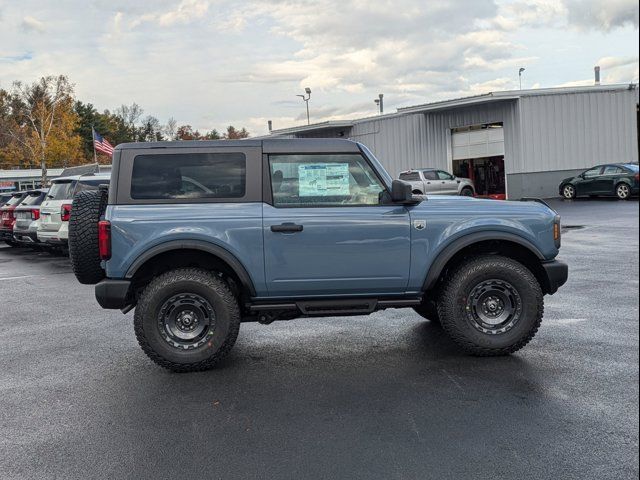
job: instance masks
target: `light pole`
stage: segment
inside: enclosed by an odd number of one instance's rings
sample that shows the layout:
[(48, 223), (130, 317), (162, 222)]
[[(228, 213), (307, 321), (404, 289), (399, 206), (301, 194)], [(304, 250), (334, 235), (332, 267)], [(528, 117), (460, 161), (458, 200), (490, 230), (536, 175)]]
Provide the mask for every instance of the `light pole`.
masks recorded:
[(519, 85), (520, 91), (522, 88), (522, 74), (525, 70), (524, 66), (519, 69), (518, 76), (519, 74)]
[(307, 122), (308, 126), (310, 124), (309, 105), (309, 101), (311, 94), (311, 89), (308, 87), (305, 88), (305, 94), (307, 95), (298, 95), (296, 96), (301, 97), (306, 104)]
[(378, 106), (379, 112), (379, 114), (383, 114), (384, 110), (383, 103), (383, 94), (379, 94), (378, 98), (374, 100), (374, 103)]

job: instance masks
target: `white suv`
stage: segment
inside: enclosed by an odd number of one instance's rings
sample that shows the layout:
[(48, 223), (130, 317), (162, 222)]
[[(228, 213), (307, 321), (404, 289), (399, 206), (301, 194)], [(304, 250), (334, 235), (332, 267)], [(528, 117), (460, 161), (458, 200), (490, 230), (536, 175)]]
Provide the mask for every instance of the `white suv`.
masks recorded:
[(110, 184), (110, 174), (103, 174), (79, 175), (53, 179), (49, 191), (40, 207), (40, 220), (37, 231), (38, 241), (51, 247), (66, 249), (68, 242), (68, 224), (73, 197), (76, 193), (86, 190), (96, 190), (102, 184)]

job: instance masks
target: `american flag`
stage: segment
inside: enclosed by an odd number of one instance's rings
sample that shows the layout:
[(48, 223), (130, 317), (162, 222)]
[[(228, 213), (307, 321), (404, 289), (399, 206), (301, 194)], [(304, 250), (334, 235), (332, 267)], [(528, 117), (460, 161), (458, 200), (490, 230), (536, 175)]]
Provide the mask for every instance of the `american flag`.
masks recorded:
[(92, 127), (93, 141), (95, 150), (108, 155), (112, 157), (114, 149), (113, 146), (96, 131)]

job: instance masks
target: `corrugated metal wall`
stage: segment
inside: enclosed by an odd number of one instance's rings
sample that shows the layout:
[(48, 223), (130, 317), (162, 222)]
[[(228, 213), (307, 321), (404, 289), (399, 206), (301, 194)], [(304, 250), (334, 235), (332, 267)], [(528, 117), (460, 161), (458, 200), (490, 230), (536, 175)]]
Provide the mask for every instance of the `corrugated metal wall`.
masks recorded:
[(517, 147), (519, 135), (517, 105), (515, 101), (503, 101), (483, 105), (437, 112), (410, 114), (364, 121), (355, 123), (349, 138), (367, 144), (393, 176), (397, 176), (399, 172), (410, 168), (429, 167), (440, 168), (446, 170), (450, 169), (448, 162), (451, 138), (450, 134), (451, 128), (487, 123), (502, 122), (504, 127), (506, 156), (504, 160), (513, 162), (518, 157), (513, 147)]
[(401, 171), (424, 165), (428, 154), (429, 138), (424, 134), (430, 130), (427, 130), (424, 114), (409, 114), (385, 118), (368, 120), (356, 123), (353, 127), (349, 136), (353, 140), (361, 142), (370, 148), (392, 176), (397, 176)]
[(509, 174), (518, 162), (519, 154), (518, 148), (520, 135), (517, 102), (513, 100), (489, 103), (439, 112), (431, 112), (426, 114), (427, 121), (433, 143), (430, 147), (430, 158), (437, 159), (441, 162), (438, 166), (445, 169), (450, 169), (448, 162), (448, 153), (450, 137), (447, 133), (453, 128), (490, 123), (503, 123), (505, 150), (505, 169)]
[(638, 88), (631, 90), (601, 90), (597, 91), (524, 96), (518, 100), (496, 100), (480, 104), (434, 112), (400, 114), (356, 121), (352, 128), (290, 135), (294, 137), (310, 136), (335, 137), (342, 132), (352, 139), (366, 144), (376, 155), (392, 176), (397, 177), (400, 171), (422, 167), (433, 167), (448, 170), (451, 147), (451, 128), (490, 123), (502, 123), (504, 129), (505, 171), (513, 180), (512, 199), (533, 190), (548, 193), (552, 187), (529, 185), (524, 175), (539, 172), (558, 172), (556, 176), (562, 176), (561, 172), (588, 168), (595, 164), (611, 162), (638, 162), (637, 108)]
[(601, 163), (638, 161), (637, 112), (637, 90), (558, 94), (523, 97), (520, 101), (520, 108), (522, 124), (522, 157), (518, 170), (508, 173), (520, 173), (580, 169)]

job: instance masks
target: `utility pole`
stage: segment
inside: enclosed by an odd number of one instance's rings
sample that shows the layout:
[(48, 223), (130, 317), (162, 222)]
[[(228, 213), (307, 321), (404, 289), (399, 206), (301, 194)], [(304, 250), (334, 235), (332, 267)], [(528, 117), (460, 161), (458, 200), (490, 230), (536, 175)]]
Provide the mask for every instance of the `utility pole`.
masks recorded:
[(518, 76), (519, 74), (519, 85), (520, 91), (522, 88), (522, 74), (525, 70), (524, 66), (519, 69)]
[(307, 123), (309, 126), (310, 122), (309, 105), (309, 101), (311, 94), (311, 89), (308, 87), (305, 88), (305, 94), (307, 95), (297, 95), (297, 96), (302, 98), (306, 105)]

